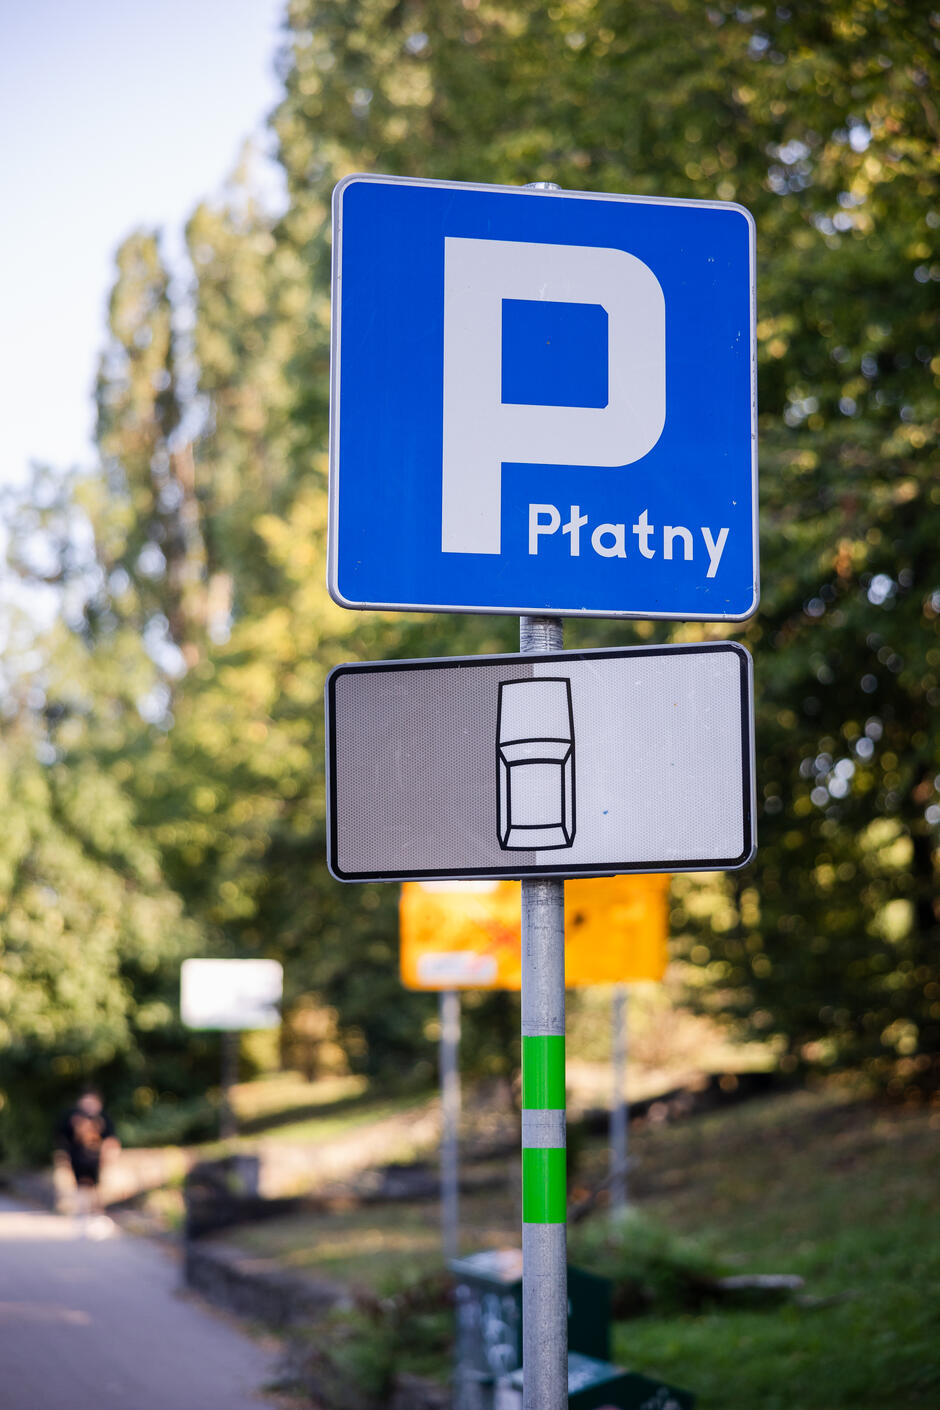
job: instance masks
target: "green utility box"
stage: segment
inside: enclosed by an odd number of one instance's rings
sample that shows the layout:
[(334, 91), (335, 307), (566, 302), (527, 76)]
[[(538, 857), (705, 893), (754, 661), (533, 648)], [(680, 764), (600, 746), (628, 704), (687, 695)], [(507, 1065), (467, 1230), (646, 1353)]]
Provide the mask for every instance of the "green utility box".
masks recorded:
[[(522, 1253), (517, 1248), (484, 1252), (452, 1261), (449, 1266), (456, 1277), (457, 1341), (457, 1367), (497, 1378), (506, 1376), (522, 1364)], [(569, 1349), (602, 1361), (610, 1356), (611, 1285), (608, 1280), (572, 1267), (568, 1269), (569, 1326)]]
[[(626, 1371), (605, 1361), (573, 1353), (569, 1357), (569, 1410), (694, 1410), (695, 1398), (688, 1392), (674, 1388), (640, 1374)], [(493, 1410), (522, 1410), (522, 1370), (516, 1370), (509, 1379), (507, 1387), (498, 1390)]]

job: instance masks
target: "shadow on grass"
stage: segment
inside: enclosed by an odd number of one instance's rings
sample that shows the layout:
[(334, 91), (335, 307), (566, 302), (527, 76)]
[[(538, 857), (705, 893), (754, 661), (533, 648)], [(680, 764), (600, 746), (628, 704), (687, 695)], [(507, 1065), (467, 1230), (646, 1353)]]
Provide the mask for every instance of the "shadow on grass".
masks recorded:
[(253, 1136), (312, 1120), (333, 1118), (351, 1115), (388, 1102), (407, 1101), (412, 1099), (418, 1101), (431, 1095), (431, 1088), (402, 1086), (381, 1090), (367, 1089), (361, 1092), (339, 1097), (331, 1101), (309, 1103), (290, 1107), (278, 1112), (262, 1114), (238, 1120), (238, 1136)]

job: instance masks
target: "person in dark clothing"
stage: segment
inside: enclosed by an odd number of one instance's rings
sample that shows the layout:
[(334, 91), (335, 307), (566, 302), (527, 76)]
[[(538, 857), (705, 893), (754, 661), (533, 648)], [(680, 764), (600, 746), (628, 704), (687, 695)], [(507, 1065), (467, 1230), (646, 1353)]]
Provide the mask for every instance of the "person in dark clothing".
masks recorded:
[(93, 1087), (83, 1091), (74, 1107), (62, 1115), (56, 1127), (56, 1163), (59, 1168), (70, 1166), (77, 1190), (76, 1213), (101, 1214), (99, 1191), (102, 1162), (116, 1154), (120, 1148), (112, 1121), (105, 1111), (101, 1094)]

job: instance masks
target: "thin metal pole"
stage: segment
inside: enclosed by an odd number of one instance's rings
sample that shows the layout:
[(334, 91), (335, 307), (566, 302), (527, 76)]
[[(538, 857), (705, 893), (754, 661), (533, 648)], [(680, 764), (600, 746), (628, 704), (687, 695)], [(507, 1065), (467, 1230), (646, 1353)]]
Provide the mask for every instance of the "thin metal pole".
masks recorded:
[(439, 994), (440, 1034), (439, 1058), (442, 1107), (441, 1183), (441, 1223), (444, 1258), (448, 1261), (458, 1256), (459, 1220), (459, 1163), (458, 1132), (461, 1098), (458, 1058), (460, 1037), (460, 1000), (458, 992), (449, 989)]
[[(523, 1184), (523, 1410), (565, 1410), (568, 1404), (566, 1198), (564, 915), (564, 881), (539, 877), (522, 880), (521, 1021), (523, 1074), (522, 1148)], [(531, 654), (555, 651), (563, 647), (562, 620), (545, 616), (520, 618), (520, 651)]]
[(222, 1035), (221, 1054), (221, 1092), (220, 1115), (220, 1137), (224, 1140), (235, 1137), (237, 1133), (237, 1125), (232, 1096), (232, 1089), (238, 1080), (238, 1072), (240, 1045), (240, 1033), (236, 1031), (224, 1031)]
[(628, 1124), (629, 1114), (625, 1085), (628, 1042), (628, 988), (624, 983), (614, 986), (611, 1007), (611, 1026), (613, 1091), (610, 1124), (610, 1206), (613, 1213), (621, 1212), (627, 1205)]

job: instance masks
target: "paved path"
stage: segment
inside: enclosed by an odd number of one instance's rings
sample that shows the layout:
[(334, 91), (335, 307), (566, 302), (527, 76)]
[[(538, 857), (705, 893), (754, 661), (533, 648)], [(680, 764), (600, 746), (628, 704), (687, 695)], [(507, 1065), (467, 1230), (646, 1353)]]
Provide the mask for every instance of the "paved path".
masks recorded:
[(120, 1233), (99, 1241), (85, 1237), (69, 1218), (30, 1210), (0, 1199), (0, 1410), (261, 1410), (272, 1403), (257, 1392), (273, 1370), (273, 1355), (195, 1299), (181, 1293), (178, 1267), (169, 1251), (145, 1240)]

